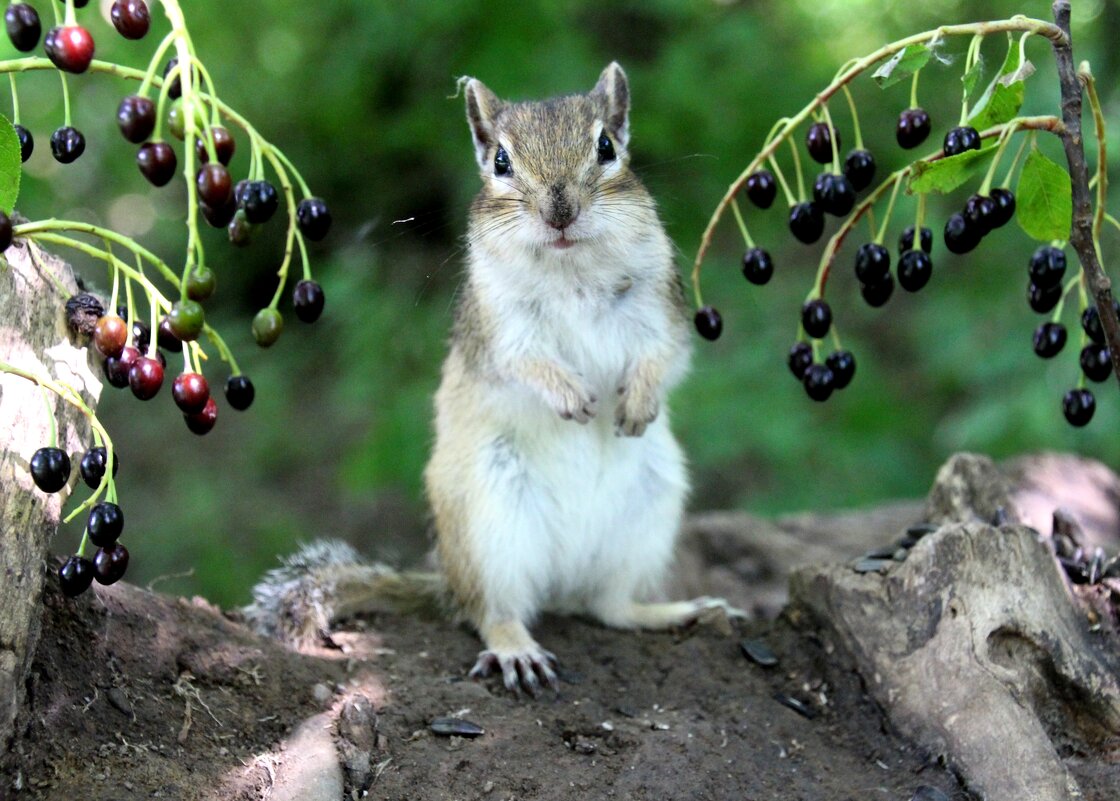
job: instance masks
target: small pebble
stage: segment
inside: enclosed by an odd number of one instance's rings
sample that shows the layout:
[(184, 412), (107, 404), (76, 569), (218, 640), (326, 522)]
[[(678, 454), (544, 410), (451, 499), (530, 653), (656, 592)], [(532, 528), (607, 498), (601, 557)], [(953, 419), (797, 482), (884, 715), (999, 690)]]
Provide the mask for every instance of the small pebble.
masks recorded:
[(783, 705), (808, 719), (814, 719), (817, 715), (816, 711), (803, 702), (793, 697), (777, 691), (773, 696), (774, 699)]
[(320, 704), (324, 704), (331, 700), (333, 693), (327, 685), (322, 683), (316, 683), (312, 688), (312, 695), (314, 700)]
[(860, 560), (854, 565), (854, 569), (857, 573), (884, 572), (894, 563), (889, 559), (881, 559), (865, 558)]
[(454, 736), (470, 738), (478, 737), (484, 733), (484, 729), (472, 722), (456, 718), (445, 717), (434, 719), (430, 725), (430, 731), (439, 736)]
[(930, 786), (919, 786), (910, 801), (949, 801), (949, 797), (944, 793), (938, 789)]
[(128, 699), (127, 695), (120, 687), (113, 687), (108, 690), (107, 697), (110, 703), (113, 707), (127, 716), (133, 717), (133, 709), (131, 704)]
[(779, 660), (766, 643), (760, 639), (745, 639), (740, 642), (741, 650), (745, 657), (757, 664), (764, 667), (771, 667), (777, 665)]
[(892, 560), (896, 562), (904, 562), (909, 554), (909, 550), (906, 548), (898, 548), (891, 556)]

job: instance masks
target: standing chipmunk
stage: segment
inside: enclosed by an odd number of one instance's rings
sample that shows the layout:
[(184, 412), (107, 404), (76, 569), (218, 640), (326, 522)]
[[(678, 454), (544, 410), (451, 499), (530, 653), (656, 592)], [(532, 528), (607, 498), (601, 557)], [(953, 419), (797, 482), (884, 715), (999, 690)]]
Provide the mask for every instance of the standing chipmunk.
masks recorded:
[(445, 594), (458, 614), (473, 625), (486, 645), (469, 675), (480, 678), (498, 669), (510, 690), (556, 687), (555, 658), (532, 638), (528, 628), (542, 611), (586, 614), (611, 627), (661, 629), (686, 624), (713, 606), (741, 615), (718, 598), (651, 604), (673, 554), (688, 484), (683, 454), (670, 431), (665, 396), (687, 371), (690, 351), (688, 316), (672, 249), (647, 190), (629, 168), (628, 83), (621, 66), (611, 63), (591, 92), (538, 102), (507, 103), (474, 78), (461, 79), (482, 185), (469, 214), (467, 275), (459, 297), (450, 348), (435, 401), (435, 444), (424, 478), (435, 522), (441, 578), (396, 573), (379, 566), (351, 566), (353, 554), (332, 543), (313, 546), (259, 586), (248, 615), (264, 630), (289, 629), (291, 597), (315, 610), (297, 629), (325, 630), (331, 618), (372, 605), (390, 595)]

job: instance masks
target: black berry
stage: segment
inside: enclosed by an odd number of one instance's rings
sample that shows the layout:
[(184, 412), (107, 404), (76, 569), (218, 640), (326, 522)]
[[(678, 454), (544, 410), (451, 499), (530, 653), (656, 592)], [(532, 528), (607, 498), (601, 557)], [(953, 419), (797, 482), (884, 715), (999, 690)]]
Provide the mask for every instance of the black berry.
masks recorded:
[(931, 122), (928, 114), (923, 108), (912, 108), (902, 111), (899, 117), (896, 130), (897, 143), (904, 149), (911, 149), (918, 146), (927, 139), (931, 129)]
[(158, 187), (164, 186), (171, 181), (177, 168), (177, 160), (174, 150), (165, 142), (160, 141), (156, 142), (147, 142), (140, 147), (137, 156), (137, 163), (141, 172), (149, 182)]
[(1006, 224), (1013, 218), (1016, 207), (1016, 201), (1014, 193), (1010, 190), (1005, 188), (991, 189), (990, 197), (995, 204), (996, 208), (990, 219), (992, 229), (999, 228)]
[(1033, 345), (1035, 353), (1042, 358), (1051, 358), (1059, 353), (1067, 342), (1067, 331), (1061, 323), (1048, 322), (1041, 324), (1033, 333)]
[(827, 334), (832, 322), (832, 317), (829, 305), (823, 299), (817, 299), (807, 301), (802, 305), (801, 320), (802, 326), (808, 335), (817, 339), (823, 338)]
[(306, 237), (314, 241), (320, 241), (326, 236), (331, 226), (332, 219), (330, 211), (325, 202), (321, 198), (313, 197), (301, 200), (297, 207), (297, 222), (300, 232)]
[(255, 389), (250, 379), (242, 374), (230, 376), (227, 380), (225, 388), (225, 394), (227, 401), (232, 408), (242, 411), (250, 407), (255, 397)]
[[(79, 472), (86, 485), (91, 489), (96, 489), (100, 484), (105, 473), (107, 458), (107, 449), (103, 446), (97, 446), (88, 450), (79, 463)], [(116, 476), (119, 468), (119, 455), (114, 451), (113, 475)]]
[(1059, 248), (1047, 246), (1037, 248), (1032, 256), (1029, 265), (1029, 275), (1032, 283), (1042, 288), (1059, 285), (1066, 271), (1067, 263), (1064, 252)]
[(151, 99), (136, 95), (124, 97), (118, 107), (117, 116), (118, 124), (123, 136), (127, 141), (138, 144), (143, 142), (150, 137), (154, 129), (156, 118), (156, 110), (155, 105)]
[[(173, 100), (180, 98), (182, 93), (181, 84), (178, 71), (168, 87), (167, 96)], [(178, 57), (172, 57), (165, 66), (163, 74), (163, 78), (166, 80), (171, 72), (178, 66)]]
[(94, 52), (94, 41), (90, 33), (80, 25), (52, 27), (43, 41), (47, 56), (58, 69), (75, 74), (86, 72), (93, 58)]
[(1031, 309), (1038, 313), (1043, 314), (1047, 313), (1055, 307), (1063, 293), (1062, 285), (1058, 283), (1043, 288), (1031, 281), (1028, 286), (1028, 302)]
[(293, 291), (293, 304), (296, 317), (304, 323), (314, 323), (320, 316), (324, 308), (325, 296), (321, 286), (313, 280), (300, 280)]
[(26, 162), (30, 157), (34, 150), (34, 138), (30, 131), (22, 125), (16, 124), (14, 126), (20, 144), (21, 156), (21, 161)]
[(1063, 413), (1069, 423), (1076, 427), (1081, 427), (1087, 424), (1092, 418), (1095, 411), (1095, 399), (1091, 391), (1087, 389), (1072, 389), (1067, 392), (1063, 399)]
[(98, 502), (91, 510), (87, 520), (87, 529), (91, 541), (99, 547), (105, 547), (110, 545), (118, 539), (123, 530), (124, 519), (123, 512), (117, 504), (109, 502)]
[(962, 212), (967, 222), (983, 237), (993, 229), (997, 209), (995, 201), (987, 196), (975, 194), (968, 199)]
[(94, 571), (92, 563), (86, 559), (75, 555), (68, 558), (61, 567), (58, 572), (61, 591), (69, 597), (75, 597), (86, 591), (93, 581)]
[(820, 364), (812, 364), (807, 369), (802, 379), (805, 390), (809, 397), (815, 401), (822, 402), (828, 399), (836, 387), (834, 374), (828, 366)]
[(118, 542), (108, 547), (101, 548), (95, 553), (93, 564), (94, 577), (101, 585), (110, 585), (121, 579), (127, 570), (129, 554), (126, 548)]
[(150, 12), (144, 0), (116, 0), (112, 5), (110, 13), (112, 23), (118, 32), (126, 39), (135, 40), (143, 38), (147, 33), (150, 27)]
[(42, 31), (40, 19), (36, 10), (33, 6), (25, 3), (15, 3), (8, 6), (5, 15), (5, 21), (8, 35), (15, 48), (22, 52), (29, 52), (37, 46)]
[(45, 493), (55, 493), (64, 487), (68, 481), (71, 469), (70, 459), (66, 452), (56, 447), (44, 447), (37, 450), (33, 455), (30, 461), (30, 472), (37, 487)]
[(746, 192), (748, 197), (753, 204), (762, 209), (766, 209), (771, 206), (776, 196), (777, 186), (775, 176), (769, 170), (761, 169), (748, 176), (746, 183)]
[(846, 388), (850, 383), (855, 373), (856, 363), (852, 352), (845, 350), (838, 350), (827, 356), (825, 364), (832, 372), (834, 379), (834, 389), (839, 390)]
[[(1086, 334), (1094, 342), (1098, 344), (1105, 344), (1105, 335), (1099, 314), (1098, 308), (1094, 305), (1090, 305), (1083, 310), (1081, 318), (1081, 325)], [(1114, 313), (1117, 317), (1120, 317), (1120, 301), (1114, 299), (1112, 304)]]
[(747, 250), (744, 255), (742, 265), (742, 271), (745, 278), (751, 283), (757, 285), (765, 285), (773, 275), (773, 264), (770, 254), (764, 249), (755, 247)]
[(60, 163), (67, 164), (74, 162), (83, 154), (86, 145), (84, 136), (76, 128), (69, 126), (64, 126), (55, 130), (50, 137), (50, 146), (53, 157)]
[(722, 331), (722, 319), (718, 311), (713, 306), (704, 306), (697, 311), (694, 317), (694, 324), (698, 333), (704, 338), (711, 341), (718, 339)]
[(969, 150), (977, 150), (981, 148), (981, 137), (975, 129), (969, 126), (961, 126), (950, 129), (946, 134), (943, 143), (943, 151), (946, 156), (958, 155)]
[(922, 289), (930, 280), (932, 273), (932, 260), (928, 254), (920, 250), (909, 250), (900, 257), (897, 271), (899, 284), (905, 291), (916, 292)]
[(1091, 343), (1082, 348), (1079, 359), (1081, 368), (1086, 377), (1095, 382), (1101, 382), (1107, 379), (1112, 371), (1112, 367), (1109, 350), (1104, 346), (1095, 343)]
[(843, 166), (843, 172), (850, 182), (853, 189), (858, 192), (868, 187), (873, 181), (876, 170), (876, 163), (873, 155), (870, 151), (863, 149), (855, 149), (848, 153)]
[(279, 205), (279, 196), (274, 186), (267, 181), (249, 181), (237, 198), (237, 204), (245, 213), (246, 220), (252, 224), (264, 224), (273, 216)]
[(824, 231), (824, 217), (820, 208), (812, 202), (803, 202), (790, 207), (789, 220), (789, 228), (792, 234), (802, 243), (811, 244), (819, 240)]
[(813, 353), (812, 348), (807, 342), (799, 341), (792, 346), (789, 352), (787, 363), (790, 370), (795, 377), (799, 380), (803, 379), (805, 373), (813, 362)]
[(861, 284), (861, 295), (868, 304), (874, 308), (878, 308), (884, 305), (892, 295), (894, 287), (894, 279), (888, 274), (885, 279), (881, 282), (873, 284)]
[[(906, 227), (900, 235), (898, 242), (898, 247), (900, 255), (907, 250), (914, 249), (914, 226), (912, 225)], [(920, 249), (929, 254), (932, 249), (932, 232), (930, 228), (922, 226), (919, 239), (920, 243)]]
[(814, 181), (814, 201), (822, 211), (837, 216), (845, 216), (850, 212), (855, 202), (855, 191), (847, 177), (841, 174), (821, 173)]
[(13, 238), (13, 230), (11, 218), (5, 213), (0, 210), (0, 252), (7, 250), (11, 246)]
[(964, 254), (974, 249), (980, 243), (980, 235), (968, 222), (962, 213), (951, 214), (946, 222), (944, 232), (944, 242), (949, 251), (956, 254)]
[(806, 135), (806, 146), (811, 157), (820, 164), (827, 164), (833, 162), (833, 134), (835, 137), (837, 150), (839, 150), (841, 142), (839, 132), (823, 122), (817, 122), (810, 126)]
[(890, 257), (889, 251), (883, 246), (874, 242), (862, 244), (857, 250), (855, 264), (855, 275), (861, 284), (877, 284), (889, 277)]

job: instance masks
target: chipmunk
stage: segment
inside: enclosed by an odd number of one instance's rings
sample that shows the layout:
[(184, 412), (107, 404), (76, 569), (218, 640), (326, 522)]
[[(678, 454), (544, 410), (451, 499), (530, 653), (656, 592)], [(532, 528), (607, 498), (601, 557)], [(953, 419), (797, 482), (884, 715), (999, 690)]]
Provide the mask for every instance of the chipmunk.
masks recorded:
[(629, 167), (629, 83), (620, 65), (611, 62), (591, 92), (535, 102), (506, 103), (475, 78), (460, 79), (483, 187), (470, 208), (466, 278), (459, 295), (450, 347), (435, 400), (435, 444), (423, 478), (435, 525), (440, 576), (399, 573), (378, 565), (361, 565), (348, 546), (322, 542), (299, 554), (259, 585), (247, 616), (266, 632), (306, 638), (326, 630), (333, 618), (392, 601), (442, 596), (477, 631), (485, 645), (469, 675), (480, 678), (499, 671), (507, 688), (538, 693), (543, 684), (557, 688), (556, 657), (535, 642), (528, 628), (542, 611), (589, 615), (610, 627), (661, 629), (687, 624), (711, 607), (742, 615), (720, 599), (705, 598), (671, 603), (650, 603), (671, 561), (688, 485), (684, 456), (670, 430), (665, 398), (686, 373), (690, 356), (688, 314), (672, 248), (650, 195)]

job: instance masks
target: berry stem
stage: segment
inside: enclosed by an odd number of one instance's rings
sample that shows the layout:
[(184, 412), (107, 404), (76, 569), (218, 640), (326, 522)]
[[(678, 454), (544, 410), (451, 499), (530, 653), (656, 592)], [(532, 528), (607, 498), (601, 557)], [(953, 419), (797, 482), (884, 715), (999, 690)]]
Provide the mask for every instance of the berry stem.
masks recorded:
[(752, 248), (756, 247), (748, 231), (740, 209), (737, 200), (733, 200), (731, 206), (736, 221), (747, 247)]
[(918, 108), (917, 90), (920, 70), (914, 72), (911, 85), (910, 100), (909, 108)]
[(999, 136), (998, 145), (992, 160), (978, 193), (985, 196), (989, 195), (995, 172), (1012, 135), (1018, 130), (1013, 121), (1007, 124), (1007, 126)]
[(881, 244), (884, 240), (887, 226), (888, 226), (902, 181), (903, 174), (909, 171), (909, 168), (892, 174), (885, 183), (893, 181), (894, 183), (885, 213), (879, 230), (874, 240), (875, 244)]
[(49, 423), (48, 445), (54, 448), (58, 447), (57, 423), (55, 418), (53, 406), (50, 401), (47, 389), (41, 385), (42, 392), (42, 396), (46, 410)]
[(921, 235), (926, 209), (927, 193), (919, 193), (916, 205), (915, 221), (914, 228), (913, 249), (918, 250), (921, 246)]
[(782, 188), (787, 201), (787, 205), (791, 206), (795, 204), (796, 200), (785, 178), (784, 173), (775, 157), (772, 154), (769, 158), (769, 163)]
[(52, 11), (57, 25), (61, 25), (63, 22), (63, 6), (60, 6), (58, 0), (51, 0)]
[(854, 131), (855, 149), (862, 150), (864, 148), (861, 130), (856, 105), (853, 97), (846, 83), (842, 88), (850, 110)]
[(1087, 306), (1087, 297), (1083, 285), (1083, 276), (1080, 270), (1078, 274), (1069, 280), (1063, 287), (1061, 295), (1054, 309), (1050, 318), (1050, 322), (1057, 322), (1061, 319), (1066, 299), (1070, 292), (1076, 287), (1080, 287), (1081, 307)]
[(302, 236), (298, 231), (296, 218), (297, 206), (294, 199), (292, 186), (284, 166), (273, 153), (271, 147), (266, 147), (261, 150), (276, 172), (287, 204), (288, 214), (288, 226), (283, 259), (277, 273), (279, 280), (277, 289), (268, 308), (277, 309), (287, 282), (288, 273), (292, 257), (294, 241), (298, 238), (301, 244), (301, 250), (306, 261), (306, 253), (303, 247)]
[(75, 9), (73, 4), (73, 0), (66, 0), (65, 5), (65, 26), (75, 26), (77, 23)]
[(20, 109), (17, 88), (14, 73), (10, 73), (9, 78), (13, 110), (13, 125), (18, 125), (20, 122)]
[(797, 198), (798, 202), (803, 202), (806, 196), (805, 194), (803, 173), (798, 148), (791, 138), (786, 140), (790, 147), (793, 158), (797, 184)]
[(58, 73), (61, 81), (64, 112), (64, 119), (63, 126), (71, 126), (71, 117), (70, 100), (67, 81), (65, 72), (59, 70)]
[(837, 134), (826, 103), (821, 108), (824, 120), (828, 128), (830, 135), (830, 141), (833, 158), (832, 167), (834, 173), (838, 174), (841, 172), (837, 142)]
[(156, 79), (156, 75), (160, 65), (162, 64), (167, 51), (175, 41), (175, 34), (173, 31), (166, 34), (156, 49), (141, 80), (141, 85), (137, 93), (142, 96), (146, 96), (150, 87)]

